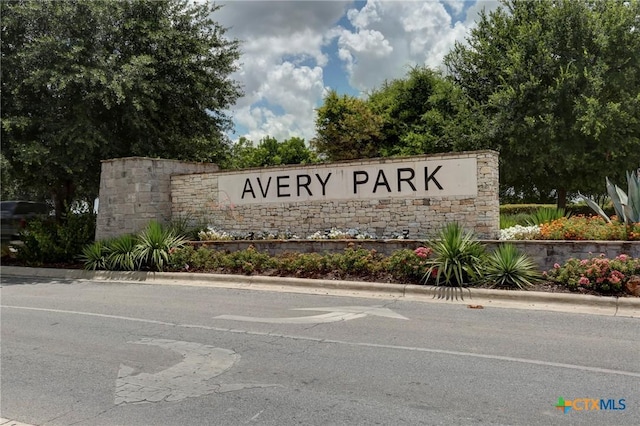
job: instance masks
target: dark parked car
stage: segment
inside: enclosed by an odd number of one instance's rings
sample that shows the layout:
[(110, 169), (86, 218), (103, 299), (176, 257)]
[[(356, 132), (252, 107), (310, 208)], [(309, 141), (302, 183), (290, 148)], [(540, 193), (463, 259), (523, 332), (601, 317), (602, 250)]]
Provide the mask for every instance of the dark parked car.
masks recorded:
[(24, 201), (2, 201), (0, 204), (0, 218), (1, 240), (9, 240), (15, 238), (31, 219), (39, 217), (47, 217), (51, 210), (47, 203)]

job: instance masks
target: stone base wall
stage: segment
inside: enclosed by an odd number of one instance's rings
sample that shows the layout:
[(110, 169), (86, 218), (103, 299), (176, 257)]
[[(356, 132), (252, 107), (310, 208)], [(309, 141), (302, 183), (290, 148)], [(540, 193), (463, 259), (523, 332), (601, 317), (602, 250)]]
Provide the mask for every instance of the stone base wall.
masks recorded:
[[(289, 231), (303, 238), (314, 233), (335, 227), (342, 230), (354, 228), (374, 234), (379, 237), (388, 237), (407, 229), (411, 238), (426, 238), (434, 236), (445, 224), (456, 221), (483, 239), (497, 238), (499, 230), (498, 167), (498, 153), (493, 151), (480, 151), (411, 157), (418, 160), (426, 159), (431, 161), (472, 158), (476, 160), (476, 170), (468, 170), (468, 173), (475, 173), (477, 178), (477, 194), (473, 196), (442, 196), (372, 199), (359, 199), (235, 205), (226, 194), (219, 192), (218, 177), (242, 173), (246, 174), (248, 170), (227, 172), (175, 175), (171, 177), (172, 214), (174, 218), (184, 215), (223, 231), (243, 233), (266, 231), (276, 233)], [(271, 172), (283, 171), (290, 174), (298, 169), (302, 173), (315, 173), (336, 165), (359, 166), (366, 167), (371, 165), (400, 163), (408, 159), (387, 158), (307, 166), (291, 166), (265, 169)]]
[(172, 211), (170, 189), (170, 175), (181, 173), (194, 173), (213, 172), (218, 170), (218, 166), (210, 163), (192, 163), (173, 160), (156, 159), (140, 157), (131, 157), (107, 160), (102, 162), (96, 235), (96, 240), (104, 239), (129, 233), (135, 233), (141, 230), (152, 220), (156, 220), (162, 223), (168, 223), (172, 217)]
[[(210, 249), (230, 251), (246, 250), (251, 245), (258, 251), (267, 253), (271, 255), (277, 255), (289, 252), (306, 253), (333, 253), (340, 252), (350, 246), (373, 250), (388, 256), (400, 249), (414, 249), (424, 245), (424, 241), (411, 240), (268, 240), (256, 240), (252, 241), (215, 241), (191, 242), (195, 247), (206, 247)], [(609, 258), (613, 258), (620, 254), (625, 254), (635, 258), (640, 258), (640, 242), (606, 241), (509, 241), (509, 243), (515, 245), (520, 251), (529, 255), (542, 271), (552, 269), (555, 263), (561, 264), (571, 258), (586, 259), (596, 256), (602, 253)], [(487, 252), (493, 251), (501, 244), (506, 242), (491, 240), (484, 240), (480, 242), (485, 245)]]

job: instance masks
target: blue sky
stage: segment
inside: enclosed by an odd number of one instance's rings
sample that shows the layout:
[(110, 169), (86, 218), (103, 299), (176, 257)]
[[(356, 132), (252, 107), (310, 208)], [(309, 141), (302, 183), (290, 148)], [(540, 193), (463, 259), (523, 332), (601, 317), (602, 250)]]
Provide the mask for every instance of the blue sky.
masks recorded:
[(230, 136), (235, 140), (244, 135), (255, 142), (268, 135), (281, 140), (295, 136), (310, 140), (314, 135), (315, 109), (321, 105), (324, 94), (329, 90), (357, 96), (379, 86), (385, 80), (403, 77), (410, 66), (419, 64), (437, 68), (441, 66), (443, 57), (456, 42), (464, 42), (481, 9), (491, 10), (497, 7), (496, 1), (429, 0), (425, 1), (276, 1), (265, 0), (216, 2), (224, 6), (212, 16), (218, 22), (229, 29), (227, 36), (241, 40), (240, 69), (233, 77), (243, 84), (245, 94), (231, 111), (235, 125), (235, 133)]

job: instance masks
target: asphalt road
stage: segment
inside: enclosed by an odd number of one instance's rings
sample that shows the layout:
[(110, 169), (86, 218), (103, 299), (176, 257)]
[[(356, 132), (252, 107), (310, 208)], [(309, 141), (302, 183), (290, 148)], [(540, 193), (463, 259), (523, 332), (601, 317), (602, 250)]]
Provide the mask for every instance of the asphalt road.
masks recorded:
[[(231, 289), (1, 277), (1, 417), (36, 425), (343, 425), (388, 425), (563, 424), (640, 425), (640, 319), (499, 308), (473, 309), (460, 305)], [(566, 411), (556, 408), (559, 397), (574, 407)]]

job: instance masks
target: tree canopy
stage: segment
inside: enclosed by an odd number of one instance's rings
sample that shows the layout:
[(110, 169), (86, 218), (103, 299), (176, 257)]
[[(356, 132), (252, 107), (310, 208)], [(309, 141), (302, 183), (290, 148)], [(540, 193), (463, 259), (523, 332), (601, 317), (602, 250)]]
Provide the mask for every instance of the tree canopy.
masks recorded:
[(623, 181), (625, 171), (637, 168), (640, 162), (640, 3), (636, 0), (617, 2), (606, 0), (580, 0), (532, 1), (506, 0), (500, 8), (488, 14), (482, 13), (466, 44), (458, 43), (444, 60), (457, 84), (474, 105), (474, 111), (486, 121), (480, 136), (481, 145), (500, 150), (502, 187), (518, 193), (536, 192), (540, 194), (557, 193), (559, 207), (564, 205), (567, 194), (582, 192), (602, 192), (605, 175)]
[(149, 0), (105, 1), (72, 0), (61, 2), (5, 1), (0, 4), (2, 19), (2, 154), (10, 167), (12, 177), (24, 188), (49, 194), (58, 207), (77, 198), (91, 198), (97, 195), (101, 160), (115, 157), (146, 156), (188, 160), (219, 161), (229, 148), (225, 133), (233, 124), (225, 112), (242, 93), (238, 83), (230, 78), (239, 57), (238, 42), (225, 37), (225, 29), (210, 18), (219, 6), (182, 0)]
[(383, 140), (382, 128), (383, 122), (381, 116), (372, 111), (371, 106), (364, 100), (348, 95), (339, 96), (336, 91), (332, 90), (325, 96), (323, 105), (317, 109), (316, 128), (316, 136), (311, 142), (312, 147), (327, 160), (336, 161), (380, 156)]
[(306, 146), (304, 139), (295, 137), (280, 142), (275, 138), (267, 136), (256, 145), (249, 139), (242, 137), (231, 147), (231, 154), (227, 163), (222, 164), (223, 168), (234, 169), (238, 169), (271, 166), (294, 164), (307, 164), (317, 162), (317, 157), (314, 151)]
[(318, 153), (331, 160), (410, 155), (468, 149), (472, 148), (473, 138), (468, 135), (470, 124), (466, 113), (467, 105), (462, 93), (453, 83), (438, 72), (425, 67), (418, 66), (409, 69), (404, 78), (387, 81), (363, 98), (344, 95), (340, 96), (334, 91), (328, 92), (323, 104), (317, 111), (316, 130), (317, 136), (312, 142)]

